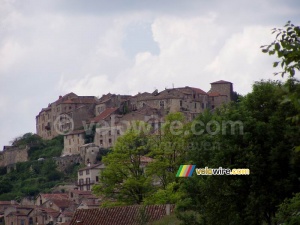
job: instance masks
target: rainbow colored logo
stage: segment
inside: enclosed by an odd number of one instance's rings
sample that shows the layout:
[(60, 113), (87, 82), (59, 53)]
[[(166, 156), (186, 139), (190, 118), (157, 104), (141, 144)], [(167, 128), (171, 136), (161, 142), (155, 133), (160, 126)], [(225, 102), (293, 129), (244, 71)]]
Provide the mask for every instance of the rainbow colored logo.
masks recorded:
[(181, 165), (178, 170), (177, 175), (176, 173), (176, 177), (191, 177), (191, 176), (195, 169), (196, 165)]

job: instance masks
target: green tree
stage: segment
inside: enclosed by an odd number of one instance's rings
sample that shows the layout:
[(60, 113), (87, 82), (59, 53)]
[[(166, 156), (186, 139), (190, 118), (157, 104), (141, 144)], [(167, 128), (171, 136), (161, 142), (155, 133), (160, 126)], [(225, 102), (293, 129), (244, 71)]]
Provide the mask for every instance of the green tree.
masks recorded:
[(295, 25), (288, 21), (284, 28), (273, 28), (273, 32), (276, 36), (275, 40), (269, 45), (265, 45), (261, 47), (263, 52), (273, 56), (275, 53), (280, 61), (274, 62), (273, 67), (277, 67), (279, 64), (284, 71), (275, 73), (276, 75), (280, 73), (282, 77), (287, 73), (290, 77), (294, 77), (296, 71), (300, 71), (300, 40), (299, 42), (300, 34), (300, 27)]
[[(286, 73), (289, 79), (283, 88), (285, 92), (283, 103), (288, 101), (293, 103), (296, 109), (297, 109), (297, 113), (289, 117), (292, 121), (299, 125), (300, 123), (300, 98), (299, 81), (294, 78), (296, 72), (300, 70), (300, 27), (294, 25), (289, 20), (283, 28), (273, 28), (273, 32), (276, 36), (275, 40), (269, 45), (262, 46), (262, 51), (271, 55), (276, 55), (280, 61), (275, 61), (273, 64), (274, 67), (281, 66), (282, 72), (276, 72), (275, 75), (279, 74), (283, 77)], [(300, 146), (298, 146), (296, 150), (300, 151)]]
[(188, 149), (188, 145), (186, 141), (185, 134), (185, 119), (183, 114), (178, 112), (179, 113), (172, 113), (167, 115), (165, 119), (165, 123), (162, 127), (159, 134), (152, 135), (151, 140), (151, 151), (149, 155), (155, 159), (148, 167), (147, 172), (150, 176), (154, 176), (160, 183), (163, 189), (167, 189), (166, 188), (168, 184), (175, 181), (176, 173), (180, 165), (185, 161), (186, 153)]
[(237, 126), (233, 131), (230, 127), (225, 127), (225, 133), (221, 132), (214, 135), (204, 133), (200, 135), (191, 135), (191, 142), (211, 141), (218, 142), (220, 147), (208, 149), (202, 148), (195, 148), (190, 151), (190, 161), (198, 167), (202, 168), (206, 166), (213, 168), (249, 168), (251, 172), (249, 176), (194, 176), (189, 179), (185, 179), (181, 186), (186, 195), (184, 200), (178, 203), (178, 216), (188, 224), (192, 218), (199, 219), (198, 224), (236, 224), (259, 225), (265, 222), (270, 225), (275, 223), (274, 219), (277, 207), (283, 200), (294, 192), (299, 191), (299, 158), (292, 149), (300, 140), (300, 132), (299, 127), (285, 119), (296, 112), (294, 105), (288, 102), (282, 104), (281, 100), (283, 96), (280, 83), (268, 81), (269, 82), (258, 82), (253, 85), (253, 91), (236, 103), (229, 104), (212, 115), (202, 115), (198, 118), (205, 124), (207, 120), (215, 120), (220, 124), (224, 121), (243, 121), (243, 134), (239, 135)]
[(286, 199), (280, 206), (278, 212), (276, 216), (279, 223), (286, 225), (296, 225), (300, 224), (300, 193), (297, 193), (294, 197), (290, 199)]
[[(123, 136), (119, 137), (112, 150), (107, 156), (104, 156), (102, 161), (105, 165), (105, 170), (100, 175), (100, 182), (98, 185), (94, 185), (93, 192), (98, 195), (104, 195), (108, 200), (113, 198), (114, 204), (138, 204), (142, 203), (145, 197), (150, 194), (152, 189), (151, 178), (146, 176), (144, 166), (140, 159), (149, 152), (147, 132), (130, 128)], [(106, 202), (109, 206), (109, 200)]]

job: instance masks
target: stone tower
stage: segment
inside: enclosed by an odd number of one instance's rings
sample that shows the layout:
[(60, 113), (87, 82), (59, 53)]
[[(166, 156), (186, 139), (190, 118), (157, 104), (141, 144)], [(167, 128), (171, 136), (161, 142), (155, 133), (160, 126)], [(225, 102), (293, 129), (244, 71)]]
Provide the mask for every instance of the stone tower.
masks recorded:
[(211, 88), (209, 92), (210, 93), (220, 93), (218, 94), (223, 95), (227, 96), (227, 102), (233, 100), (233, 84), (230, 82), (222, 80), (221, 80), (219, 81), (218, 81), (211, 83)]

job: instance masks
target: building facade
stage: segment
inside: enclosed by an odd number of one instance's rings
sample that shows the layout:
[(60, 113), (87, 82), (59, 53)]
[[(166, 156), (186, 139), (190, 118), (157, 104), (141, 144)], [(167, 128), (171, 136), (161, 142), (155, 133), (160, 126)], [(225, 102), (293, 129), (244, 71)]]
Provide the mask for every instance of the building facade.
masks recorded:
[(70, 93), (64, 96), (59, 96), (59, 99), (52, 103), (48, 104), (48, 108), (43, 108), (40, 112), (36, 117), (36, 133), (44, 139), (51, 139), (61, 134), (67, 133), (71, 130), (76, 130), (83, 126), (83, 122), (95, 116), (95, 106), (97, 102), (97, 98), (93, 96), (79, 96), (73, 93)]
[(101, 171), (103, 171), (105, 167), (104, 164), (100, 163), (101, 164), (91, 165), (90, 165), (81, 169), (79, 169), (78, 174), (78, 180), (76, 185), (77, 185), (79, 190), (82, 191), (90, 191), (93, 184), (99, 183)]

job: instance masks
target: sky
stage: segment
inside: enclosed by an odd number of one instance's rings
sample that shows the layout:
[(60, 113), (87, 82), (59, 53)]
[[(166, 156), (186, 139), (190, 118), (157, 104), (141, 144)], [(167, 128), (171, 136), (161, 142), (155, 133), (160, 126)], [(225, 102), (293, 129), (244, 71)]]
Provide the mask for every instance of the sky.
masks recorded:
[(35, 118), (43, 107), (58, 99), (58, 96), (73, 92), (79, 95), (91, 95), (100, 97), (105, 93), (134, 94), (145, 91), (152, 92), (157, 88), (160, 92), (166, 88), (190, 86), (200, 88), (205, 91), (209, 91), (211, 81), (226, 80), (233, 83), (234, 91), (244, 95), (251, 91), (253, 82), (263, 79), (281, 79), (273, 74), (276, 70), (271, 65), (276, 59), (260, 52), (260, 46), (271, 43), (275, 37), (270, 33), (273, 27), (283, 27), (289, 19), (296, 25), (300, 25), (300, 2), (296, 0), (228, 0), (224, 1), (218, 0), (165, 0), (161, 1), (139, 0), (91, 0), (87, 1), (77, 0), (0, 0), (0, 150), (3, 145), (9, 145), (11, 140), (27, 132), (35, 132)]

